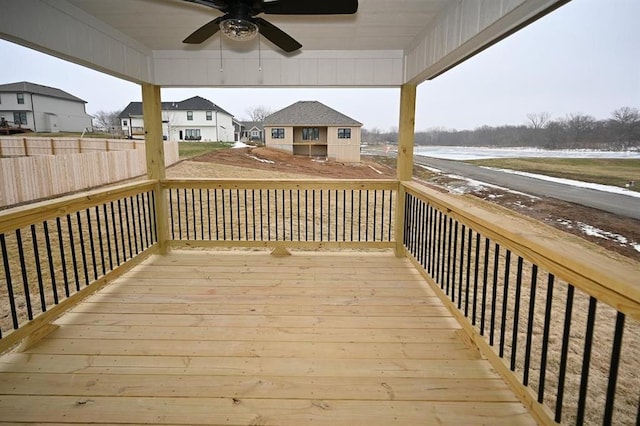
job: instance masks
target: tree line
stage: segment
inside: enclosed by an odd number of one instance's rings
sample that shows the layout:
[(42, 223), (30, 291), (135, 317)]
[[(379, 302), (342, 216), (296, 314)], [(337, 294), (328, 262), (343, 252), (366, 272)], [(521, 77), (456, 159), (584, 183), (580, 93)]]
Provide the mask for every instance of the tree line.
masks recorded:
[[(598, 120), (592, 116), (578, 113), (570, 114), (564, 118), (552, 120), (548, 112), (527, 114), (527, 123), (522, 125), (482, 126), (473, 130), (464, 130), (460, 131), (437, 128), (415, 133), (414, 145), (451, 146), (514, 147), (534, 147), (548, 149), (574, 149), (623, 150), (640, 149), (640, 109), (633, 107), (623, 107), (615, 110), (608, 119)], [(362, 129), (362, 142), (373, 144), (386, 143), (397, 144), (397, 128), (385, 133), (375, 129), (370, 130)]]

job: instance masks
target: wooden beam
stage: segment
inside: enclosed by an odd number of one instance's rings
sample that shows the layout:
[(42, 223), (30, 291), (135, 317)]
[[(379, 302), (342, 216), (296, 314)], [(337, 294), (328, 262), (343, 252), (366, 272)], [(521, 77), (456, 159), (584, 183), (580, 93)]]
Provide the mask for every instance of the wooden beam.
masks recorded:
[[(144, 83), (142, 83), (143, 115), (145, 139), (145, 147), (147, 167), (147, 174), (148, 178), (159, 182), (166, 177), (162, 131), (162, 114), (161, 107), (160, 86)], [(155, 208), (155, 212), (158, 241), (161, 253), (166, 253), (167, 247), (166, 243), (168, 238), (168, 221), (167, 204), (165, 191), (159, 183), (156, 188)]]
[[(399, 128), (398, 137), (397, 164), (397, 177), (399, 181), (411, 181), (413, 172), (413, 154), (415, 119), (416, 85), (410, 84), (404, 84), (401, 88)], [(404, 227), (404, 197), (405, 199), (404, 187), (400, 185), (397, 198), (396, 207), (396, 223), (395, 227), (396, 245), (396, 255), (400, 257), (404, 255), (403, 240), (404, 235), (403, 231)]]

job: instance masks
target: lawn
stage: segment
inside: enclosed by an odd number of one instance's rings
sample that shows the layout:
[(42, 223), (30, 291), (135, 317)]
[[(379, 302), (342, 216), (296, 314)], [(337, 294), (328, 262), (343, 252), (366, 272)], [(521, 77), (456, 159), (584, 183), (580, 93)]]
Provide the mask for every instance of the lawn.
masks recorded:
[(630, 181), (639, 182), (632, 189), (640, 192), (640, 159), (605, 159), (541, 158), (507, 158), (499, 159), (468, 160), (469, 164), (521, 171), (557, 177), (620, 187), (624, 187)]
[(179, 159), (185, 159), (208, 153), (209, 152), (221, 149), (225, 149), (230, 148), (234, 144), (231, 142), (179, 142), (178, 146), (179, 148)]

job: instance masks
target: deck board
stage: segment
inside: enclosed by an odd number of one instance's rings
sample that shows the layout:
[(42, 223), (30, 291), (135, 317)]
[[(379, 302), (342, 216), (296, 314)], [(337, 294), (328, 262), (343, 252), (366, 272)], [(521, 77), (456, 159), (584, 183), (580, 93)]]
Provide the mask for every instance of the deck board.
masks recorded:
[(166, 256), (154, 256), (56, 320), (59, 328), (25, 353), (10, 353), (0, 357), (0, 422), (78, 423), (197, 424), (373, 424), (535, 424), (528, 412), (490, 366), (458, 336), (459, 325), (407, 261), (387, 252), (362, 253), (354, 252), (327, 253), (298, 252), (288, 257), (274, 257), (264, 252), (175, 251)]

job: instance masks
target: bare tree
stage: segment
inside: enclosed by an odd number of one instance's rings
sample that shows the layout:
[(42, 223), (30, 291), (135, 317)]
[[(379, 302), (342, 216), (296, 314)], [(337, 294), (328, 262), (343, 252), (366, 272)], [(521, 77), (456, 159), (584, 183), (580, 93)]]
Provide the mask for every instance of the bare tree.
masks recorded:
[(533, 129), (540, 129), (544, 128), (550, 119), (550, 114), (547, 112), (542, 112), (540, 113), (530, 113), (526, 115), (526, 116), (530, 123)]
[(107, 132), (111, 132), (115, 129), (121, 129), (120, 122), (118, 117), (122, 111), (106, 111), (100, 110), (94, 114), (93, 120), (96, 127), (102, 130)]
[(267, 108), (263, 106), (256, 106), (247, 109), (246, 112), (250, 118), (251, 121), (260, 122), (264, 121), (266, 117), (272, 114), (272, 111)]
[(612, 112), (612, 123), (616, 132), (616, 138), (622, 149), (625, 149), (638, 144), (640, 141), (640, 111), (638, 108), (630, 107), (622, 107)]

